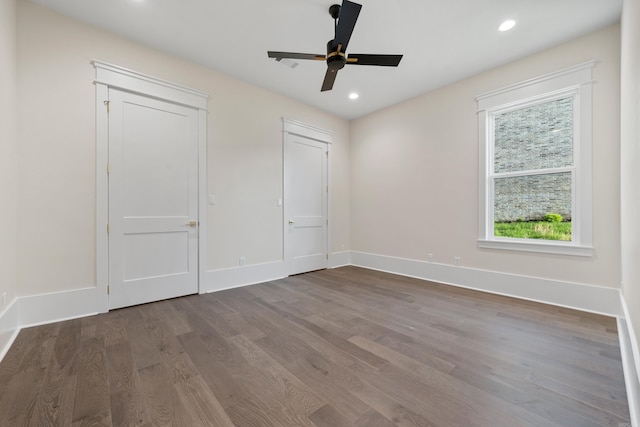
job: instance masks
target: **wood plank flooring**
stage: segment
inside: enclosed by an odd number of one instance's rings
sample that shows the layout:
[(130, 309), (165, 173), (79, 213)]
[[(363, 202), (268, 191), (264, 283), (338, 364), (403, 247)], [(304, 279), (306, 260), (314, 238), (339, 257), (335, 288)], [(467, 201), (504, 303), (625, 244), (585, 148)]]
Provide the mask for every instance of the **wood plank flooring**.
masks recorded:
[(628, 426), (629, 418), (615, 319), (351, 267), (293, 276), (282, 280), (217, 293), (186, 297), (117, 310), (110, 313), (22, 330), (0, 366), (0, 426), (8, 426), (354, 426), (577, 426)]

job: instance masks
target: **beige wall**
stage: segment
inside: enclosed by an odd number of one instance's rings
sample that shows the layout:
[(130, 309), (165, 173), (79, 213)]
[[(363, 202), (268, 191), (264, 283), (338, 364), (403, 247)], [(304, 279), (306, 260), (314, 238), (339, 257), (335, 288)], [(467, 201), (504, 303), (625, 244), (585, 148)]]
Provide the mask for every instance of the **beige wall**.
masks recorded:
[[(462, 258), (462, 266), (582, 283), (618, 287), (620, 282), (619, 109), (619, 26), (613, 26), (360, 119), (351, 123), (294, 101), (183, 60), (159, 52), (80, 23), (26, 1), (18, 1), (19, 138), (19, 211), (18, 272), (19, 294), (27, 295), (95, 285), (95, 154), (94, 71), (89, 62), (95, 58), (199, 89), (210, 93), (208, 128), (208, 192), (216, 195), (217, 204), (209, 208), (208, 269), (235, 267), (242, 255), (250, 265), (282, 259), (281, 208), (276, 207), (276, 199), (282, 196), (282, 116), (305, 122), (334, 131), (332, 167), (332, 252), (344, 249), (422, 260), (430, 251), (437, 263), (452, 264), (454, 255)], [(478, 250), (478, 145), (475, 95), (591, 59), (600, 61), (595, 69), (594, 102), (594, 258)]]
[(89, 61), (98, 59), (201, 90), (209, 93), (208, 138), (208, 192), (216, 195), (216, 205), (208, 207), (208, 270), (237, 266), (239, 256), (246, 256), (247, 265), (282, 260), (282, 212), (276, 202), (282, 195), (282, 117), (302, 121), (333, 132), (332, 161), (332, 252), (349, 243), (349, 125), (347, 121), (192, 63), (170, 56), (88, 26), (26, 1), (21, 0), (18, 7), (19, 139), (19, 211), (18, 272), (19, 294), (26, 295), (95, 286), (95, 95), (92, 83), (95, 72)]
[[(636, 348), (640, 350), (640, 299), (640, 161), (640, 26), (640, 0), (624, 0), (621, 24), (622, 32), (621, 67), (621, 213), (622, 289), (635, 334)], [(635, 361), (640, 364), (640, 360)]]
[(16, 5), (15, 0), (2, 0), (0, 4), (0, 313), (3, 310), (1, 295), (6, 292), (6, 299), (7, 305), (15, 296), (17, 277), (16, 269), (17, 265), (16, 251), (17, 231), (17, 134), (16, 130), (17, 120), (17, 60)]
[[(425, 261), (428, 252), (434, 254), (433, 262), (452, 265), (455, 256), (461, 256), (461, 266), (579, 283), (618, 287), (620, 282), (619, 161), (619, 97), (620, 29), (616, 25), (432, 92), (352, 122), (351, 131), (351, 213), (351, 249), (357, 251)], [(595, 256), (588, 258), (481, 249), (477, 248), (478, 228), (478, 129), (476, 95), (593, 59), (600, 61), (594, 70), (593, 145), (594, 215), (593, 232)]]

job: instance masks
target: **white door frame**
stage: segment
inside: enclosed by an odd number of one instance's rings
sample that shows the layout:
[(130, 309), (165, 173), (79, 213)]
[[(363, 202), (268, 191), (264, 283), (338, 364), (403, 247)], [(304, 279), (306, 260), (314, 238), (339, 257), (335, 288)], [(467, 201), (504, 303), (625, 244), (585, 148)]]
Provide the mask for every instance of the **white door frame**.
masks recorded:
[[(327, 179), (327, 216), (328, 220), (327, 229), (327, 268), (329, 265), (329, 261), (328, 257), (331, 250), (331, 228), (332, 224), (331, 211), (331, 194), (332, 190), (331, 179), (331, 156), (332, 134), (330, 131), (313, 126), (299, 121), (283, 118), (283, 195), (284, 193), (284, 169), (286, 168), (285, 159), (285, 154), (287, 139), (287, 134), (297, 135), (325, 143), (327, 147), (327, 161), (326, 165), (327, 169), (326, 173)], [(282, 219), (283, 229), (283, 262), (286, 264), (285, 269), (287, 276), (289, 273), (289, 267), (287, 263), (290, 257), (290, 243), (288, 237), (288, 229), (285, 223), (285, 209), (283, 209), (283, 215)], [(287, 200), (285, 198), (284, 202), (286, 207)]]
[(114, 88), (198, 109), (198, 249), (198, 279), (199, 293), (205, 288), (207, 251), (206, 238), (207, 234), (206, 197), (206, 136), (207, 104), (208, 94), (203, 92), (162, 80), (94, 59), (91, 63), (96, 68), (96, 78), (94, 82), (96, 89), (96, 260), (97, 306), (99, 313), (108, 312), (109, 257), (109, 243), (107, 230), (109, 214), (108, 205), (109, 196), (108, 181), (109, 141), (108, 128), (108, 89)]

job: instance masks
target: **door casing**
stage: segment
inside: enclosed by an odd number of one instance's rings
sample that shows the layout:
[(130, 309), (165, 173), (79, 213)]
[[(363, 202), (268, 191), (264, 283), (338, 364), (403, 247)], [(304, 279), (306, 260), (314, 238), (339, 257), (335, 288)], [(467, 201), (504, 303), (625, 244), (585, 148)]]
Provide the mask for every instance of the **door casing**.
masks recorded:
[[(283, 185), (287, 185), (284, 181), (285, 170), (287, 166), (284, 159), (284, 155), (289, 134), (290, 135), (296, 135), (311, 139), (326, 144), (327, 158), (326, 166), (327, 190), (326, 216), (328, 220), (327, 227), (326, 249), (327, 251), (327, 268), (329, 264), (328, 256), (331, 249), (331, 227), (332, 223), (331, 214), (331, 153), (332, 135), (330, 131), (315, 127), (305, 123), (283, 118)], [(283, 211), (283, 258), (287, 275), (291, 274), (289, 264), (291, 257), (291, 243), (288, 236), (287, 200), (285, 196), (284, 200), (285, 208)], [(286, 187), (283, 192), (286, 194)]]
[(108, 89), (112, 88), (191, 107), (198, 110), (198, 251), (198, 273), (199, 291), (202, 292), (206, 277), (207, 246), (206, 241), (207, 232), (206, 189), (206, 134), (207, 106), (208, 94), (203, 92), (142, 74), (122, 67), (93, 59), (92, 64), (96, 70), (96, 78), (94, 82), (96, 89), (96, 261), (97, 312), (108, 312), (109, 257), (108, 224), (109, 217), (108, 202), (109, 195), (108, 186), (109, 139), (108, 130)]

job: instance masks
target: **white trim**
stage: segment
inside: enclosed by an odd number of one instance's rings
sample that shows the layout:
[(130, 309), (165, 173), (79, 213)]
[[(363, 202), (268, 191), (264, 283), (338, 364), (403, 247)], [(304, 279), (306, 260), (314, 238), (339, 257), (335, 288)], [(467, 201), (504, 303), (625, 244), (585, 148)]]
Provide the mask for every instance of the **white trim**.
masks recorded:
[(176, 103), (200, 109), (206, 110), (208, 95), (207, 93), (150, 76), (122, 67), (94, 59), (91, 63), (96, 69), (96, 78), (95, 83), (111, 87), (155, 97)]
[(282, 211), (282, 223), (283, 261), (287, 268), (287, 276), (291, 270), (289, 266), (291, 255), (291, 250), (287, 224), (285, 224), (289, 207), (287, 203), (287, 165), (286, 161), (287, 143), (288, 142), (287, 135), (296, 135), (322, 143), (326, 144), (326, 150), (327, 154), (325, 168), (327, 192), (326, 197), (326, 211), (325, 213), (327, 221), (326, 228), (326, 268), (329, 268), (329, 260), (331, 247), (332, 207), (331, 201), (332, 195), (331, 162), (331, 154), (332, 134), (330, 131), (323, 129), (301, 122), (289, 119), (283, 117), (282, 164), (282, 188), (284, 205)]
[(96, 89), (96, 284), (97, 313), (107, 312), (109, 304), (108, 296), (109, 270), (109, 263), (108, 259), (109, 243), (106, 227), (109, 220), (107, 165), (109, 161), (108, 136), (108, 113), (105, 104), (109, 99), (109, 88), (115, 88), (197, 109), (198, 113), (198, 227), (198, 271), (199, 293), (206, 280), (207, 242), (207, 207), (206, 198), (207, 154), (207, 110), (208, 94), (204, 92), (94, 59), (91, 63), (96, 68), (96, 78), (94, 82)]
[(199, 135), (198, 148), (198, 259), (198, 274), (199, 292), (202, 293), (202, 289), (207, 281), (207, 253), (208, 249), (207, 242), (207, 214), (208, 210), (207, 201), (207, 140), (207, 111), (200, 109), (198, 116)]
[(335, 268), (351, 265), (350, 251), (343, 251), (341, 252), (337, 252), (329, 253), (329, 264), (328, 268), (332, 269)]
[[(478, 107), (479, 181), (478, 247), (483, 248), (536, 252), (588, 257), (593, 256), (592, 239), (592, 96), (592, 71), (597, 61), (590, 61), (476, 96)], [(493, 170), (493, 140), (492, 117), (496, 114), (533, 104), (561, 98), (567, 96), (574, 96), (574, 161), (572, 167), (562, 168), (564, 172), (572, 172), (572, 242), (563, 242), (547, 240), (498, 238), (494, 236), (493, 183), (496, 178), (513, 174), (495, 174)], [(524, 175), (537, 174), (541, 171), (528, 171)], [(545, 173), (555, 173), (558, 168), (547, 170)]]
[(68, 320), (98, 314), (100, 302), (96, 295), (99, 288), (93, 287), (81, 289), (21, 297), (14, 300), (10, 306), (0, 315), (0, 360), (1, 362), (22, 328)]
[(282, 117), (283, 125), (283, 131), (285, 132), (303, 136), (307, 138), (313, 139), (330, 144), (332, 143), (332, 132), (306, 123), (289, 119)]
[(638, 373), (631, 348), (633, 340), (630, 336), (628, 327), (629, 323), (625, 322), (624, 318), (617, 318), (617, 326), (620, 345), (621, 356), (624, 374), (631, 424), (633, 426), (640, 426), (640, 383), (638, 379)]
[[(621, 292), (621, 303), (623, 310), (623, 316), (626, 320), (626, 322), (628, 329), (631, 345), (633, 360), (635, 360), (635, 368), (638, 374), (638, 382), (640, 382), (640, 349), (638, 346), (640, 342), (640, 336), (636, 332), (633, 326), (624, 295)], [(640, 423), (637, 425), (640, 427)], [(640, 400), (637, 401), (640, 403)]]
[(576, 167), (573, 166), (567, 166), (569, 167), (555, 168), (542, 169), (530, 170), (524, 170), (505, 172), (495, 173), (494, 171), (493, 176), (496, 178), (503, 178), (522, 177), (542, 175), (556, 174), (563, 173), (572, 173)]
[(331, 256), (330, 252), (332, 247), (332, 235), (331, 228), (333, 225), (332, 204), (331, 200), (332, 190), (332, 144), (330, 139), (326, 146), (327, 150), (326, 169), (327, 195), (326, 204), (327, 210), (326, 214), (327, 218), (327, 244), (326, 248), (327, 254), (327, 268), (330, 268)]
[(34, 295), (19, 298), (19, 324), (21, 328), (34, 326), (83, 317), (98, 314), (98, 310), (96, 304), (96, 287), (88, 288), (45, 294)]
[[(284, 278), (288, 276), (287, 268), (284, 261), (273, 262), (249, 265), (208, 271), (205, 285), (201, 289), (201, 293), (207, 293), (214, 292), (276, 280)], [(329, 253), (329, 264), (328, 268), (335, 268), (350, 265), (350, 252), (348, 251)]]
[(625, 378), (625, 382), (629, 406), (630, 416), (632, 426), (640, 426), (640, 350), (638, 347), (638, 337), (629, 316), (628, 308), (623, 294), (621, 293), (620, 297), (623, 310), (623, 318), (618, 318), (618, 332), (620, 343), (621, 356)]
[[(583, 84), (592, 83), (591, 71), (597, 63), (594, 59), (583, 63), (572, 66), (507, 86), (480, 94), (475, 98), (479, 105), (479, 110), (485, 110), (500, 105), (507, 105), (515, 99), (520, 100), (526, 100), (530, 98), (532, 93), (538, 93), (542, 91), (546, 93), (551, 92), (575, 85), (576, 79)], [(544, 85), (544, 89), (540, 89), (540, 85)]]
[(96, 84), (96, 191), (96, 278), (97, 290), (96, 295), (98, 312), (104, 313), (108, 311), (108, 294), (109, 272), (108, 252), (109, 246), (107, 227), (109, 221), (108, 190), (108, 179), (107, 166), (109, 162), (108, 137), (108, 116), (104, 102), (108, 101), (108, 86), (101, 84)]
[(281, 279), (288, 276), (287, 270), (284, 261), (276, 261), (267, 263), (248, 265), (246, 266), (215, 270), (211, 270), (207, 272), (207, 279), (203, 288), (203, 293), (215, 292), (259, 283)]
[(352, 265), (445, 284), (528, 300), (595, 313), (618, 317), (622, 314), (618, 289), (600, 286), (582, 284), (527, 276), (464, 267), (454, 266), (423, 261), (357, 252), (351, 252), (351, 261)]
[(483, 248), (533, 252), (538, 253), (546, 253), (562, 255), (589, 257), (593, 256), (594, 251), (593, 247), (585, 246), (563, 244), (563, 242), (550, 243), (546, 240), (538, 240), (532, 239), (528, 240), (522, 239), (515, 239), (504, 240), (496, 237), (494, 240), (478, 239), (478, 247)]
[(18, 315), (18, 299), (14, 299), (0, 314), (0, 362), (2, 361), (21, 329), (19, 324)]

